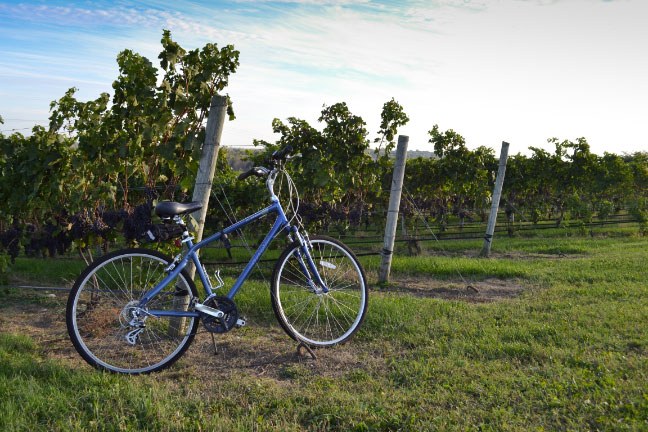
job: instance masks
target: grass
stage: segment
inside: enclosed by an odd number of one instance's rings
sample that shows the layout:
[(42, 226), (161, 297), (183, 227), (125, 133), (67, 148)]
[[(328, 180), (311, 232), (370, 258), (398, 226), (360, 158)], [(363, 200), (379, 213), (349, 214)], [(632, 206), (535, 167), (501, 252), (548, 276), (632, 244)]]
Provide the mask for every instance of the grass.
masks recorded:
[(19, 257), (16, 261), (10, 268), (9, 275), (14, 284), (20, 284), (41, 285), (65, 287), (71, 287), (74, 281), (84, 268), (85, 266), (84, 262), (79, 259), (34, 259)]
[[(347, 345), (319, 352), (317, 362), (293, 358), (291, 345), (273, 344), (261, 338), (278, 327), (270, 310), (267, 288), (263, 283), (250, 283), (237, 298), (241, 310), (253, 317), (251, 326), (228, 335), (236, 346), (248, 344), (251, 351), (275, 350), (279, 357), (262, 371), (242, 368), (195, 370), (185, 359), (169, 370), (152, 376), (126, 377), (96, 372), (78, 362), (53, 358), (38, 341), (15, 331), (0, 334), (0, 422), (6, 430), (408, 430), (648, 430), (648, 275), (644, 268), (648, 258), (648, 239), (629, 234), (612, 236), (496, 239), (491, 259), (474, 258), (482, 243), (477, 241), (444, 242), (443, 254), (394, 259), (392, 276), (455, 281), (459, 273), (472, 280), (495, 278), (522, 283), (527, 289), (520, 297), (492, 303), (472, 303), (421, 296), (416, 297), (386, 288), (372, 289), (369, 314), (360, 333)], [(13, 291), (0, 293), (3, 311), (26, 302), (50, 308), (52, 302), (37, 295), (24, 300)], [(34, 278), (67, 280), (71, 271), (38, 266)], [(19, 262), (10, 275), (27, 279), (38, 261)], [(364, 259), (369, 275), (376, 272), (377, 258)]]

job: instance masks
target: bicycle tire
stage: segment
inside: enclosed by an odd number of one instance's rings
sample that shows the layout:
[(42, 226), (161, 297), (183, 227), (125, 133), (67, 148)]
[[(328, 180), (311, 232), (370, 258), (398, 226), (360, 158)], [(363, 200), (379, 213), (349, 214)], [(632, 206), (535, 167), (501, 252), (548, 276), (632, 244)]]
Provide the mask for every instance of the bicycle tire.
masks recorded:
[[(168, 274), (164, 270), (172, 261), (168, 256), (156, 251), (144, 249), (125, 249), (110, 253), (100, 258), (86, 268), (76, 281), (69, 295), (66, 310), (66, 322), (69, 336), (75, 348), (84, 360), (96, 368), (122, 374), (139, 374), (159, 371), (171, 365), (181, 357), (194, 339), (199, 321), (198, 317), (159, 317), (147, 316), (144, 321), (145, 325), (133, 344), (126, 341), (126, 335), (136, 327), (129, 326), (128, 322), (133, 316), (128, 314), (146, 291), (154, 286)], [(185, 269), (146, 305), (149, 309), (184, 310), (197, 295), (196, 287)]]
[(273, 273), (271, 288), (271, 300), (274, 313), (281, 326), (290, 337), (313, 347), (326, 347), (344, 343), (356, 333), (363, 321), (368, 307), (368, 289), (364, 271), (357, 258), (349, 248), (337, 239), (325, 236), (312, 236), (310, 240), (312, 257), (322, 278), (329, 290), (327, 293), (317, 292), (310, 286), (302, 270), (298, 260), (299, 245), (294, 243), (286, 248), (276, 263)]

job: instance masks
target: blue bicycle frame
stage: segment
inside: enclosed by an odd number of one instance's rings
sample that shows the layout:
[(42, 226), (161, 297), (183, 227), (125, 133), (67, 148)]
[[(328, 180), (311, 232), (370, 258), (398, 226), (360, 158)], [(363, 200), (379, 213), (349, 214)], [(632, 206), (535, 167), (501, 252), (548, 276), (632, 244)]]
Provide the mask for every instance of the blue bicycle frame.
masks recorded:
[[(175, 260), (167, 269), (169, 273), (162, 281), (144, 295), (141, 299), (138, 306), (142, 308), (166, 286), (174, 280), (191, 261), (194, 265), (197, 273), (205, 289), (208, 298), (214, 295), (213, 288), (209, 279), (200, 261), (197, 251), (207, 245), (221, 239), (224, 235), (234, 232), (251, 223), (269, 214), (276, 213), (277, 217), (270, 231), (266, 236), (226, 296), (230, 299), (234, 297), (251, 273), (253, 268), (267, 249), (272, 240), (283, 230), (294, 236), (293, 240), (298, 241), (301, 247), (297, 255), (302, 270), (311, 282), (311, 288), (315, 291), (318, 285), (324, 293), (329, 291), (319, 274), (313, 261), (303, 238), (295, 226), (291, 226), (279, 201), (272, 189), (274, 179), (267, 184), (271, 194), (271, 205), (218, 232), (195, 244), (189, 236), (182, 240), (187, 245), (188, 253), (179, 261)], [(198, 317), (199, 313), (194, 311), (148, 310), (147, 313), (154, 316)]]

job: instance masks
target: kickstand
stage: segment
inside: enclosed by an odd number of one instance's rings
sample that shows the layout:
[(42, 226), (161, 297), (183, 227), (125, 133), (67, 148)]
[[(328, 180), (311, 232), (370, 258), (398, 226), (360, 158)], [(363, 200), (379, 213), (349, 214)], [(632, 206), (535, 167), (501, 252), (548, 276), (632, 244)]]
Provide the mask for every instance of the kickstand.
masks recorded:
[(300, 356), (306, 356), (306, 354), (310, 355), (310, 356), (313, 360), (317, 360), (317, 358), (314, 352), (308, 345), (303, 342), (300, 342), (297, 347), (297, 354)]
[(213, 332), (210, 332), (211, 337), (213, 345), (214, 351), (214, 355), (217, 355), (218, 353), (215, 339), (214, 334)]

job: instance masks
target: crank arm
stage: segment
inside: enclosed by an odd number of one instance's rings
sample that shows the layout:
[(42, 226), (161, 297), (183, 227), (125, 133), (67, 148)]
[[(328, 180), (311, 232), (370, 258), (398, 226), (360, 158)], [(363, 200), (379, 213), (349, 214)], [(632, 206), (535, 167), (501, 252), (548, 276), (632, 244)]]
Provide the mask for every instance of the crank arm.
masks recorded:
[(195, 310), (219, 319), (223, 318), (225, 316), (224, 312), (214, 308), (212, 308), (203, 304), (197, 303), (195, 306)]

